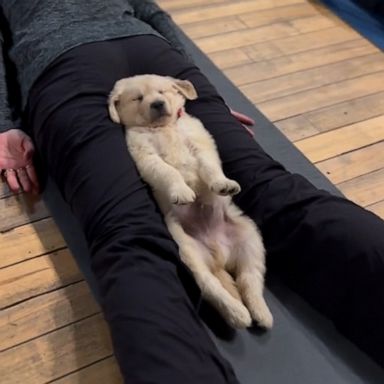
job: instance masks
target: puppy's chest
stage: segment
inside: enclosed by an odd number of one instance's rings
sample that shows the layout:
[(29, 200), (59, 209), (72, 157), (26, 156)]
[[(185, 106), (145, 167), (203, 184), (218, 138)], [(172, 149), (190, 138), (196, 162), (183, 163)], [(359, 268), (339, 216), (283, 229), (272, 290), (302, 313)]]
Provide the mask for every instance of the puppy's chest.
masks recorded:
[(153, 143), (159, 155), (165, 162), (179, 170), (183, 174), (185, 173), (196, 172), (198, 167), (197, 160), (195, 156), (195, 149), (192, 142), (181, 132), (177, 131), (165, 132), (158, 134), (153, 137)]

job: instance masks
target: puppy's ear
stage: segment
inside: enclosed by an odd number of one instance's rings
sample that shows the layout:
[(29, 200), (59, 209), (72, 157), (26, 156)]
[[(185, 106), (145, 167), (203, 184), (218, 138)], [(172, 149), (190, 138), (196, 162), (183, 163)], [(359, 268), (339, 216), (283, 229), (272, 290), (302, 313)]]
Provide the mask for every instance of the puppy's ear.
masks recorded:
[(118, 87), (115, 87), (112, 91), (109, 97), (108, 104), (109, 114), (112, 121), (116, 123), (120, 124), (120, 117), (117, 111), (116, 107), (119, 102), (121, 94), (121, 92)]
[(190, 81), (186, 80), (174, 79), (172, 79), (177, 89), (182, 93), (185, 98), (189, 100), (193, 100), (197, 99), (198, 96), (196, 91), (193, 85)]

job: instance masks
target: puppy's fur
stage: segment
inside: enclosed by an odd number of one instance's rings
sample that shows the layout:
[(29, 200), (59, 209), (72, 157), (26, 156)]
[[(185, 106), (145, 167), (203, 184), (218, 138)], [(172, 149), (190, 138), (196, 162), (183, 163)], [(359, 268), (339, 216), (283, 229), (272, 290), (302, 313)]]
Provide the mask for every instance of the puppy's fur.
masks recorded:
[(169, 230), (179, 247), (182, 260), (190, 268), (205, 298), (218, 309), (230, 325), (240, 328), (251, 326), (252, 318), (265, 328), (271, 328), (273, 320), (263, 296), (265, 265), (265, 252), (260, 234), (255, 224), (234, 205), (230, 196), (241, 191), (237, 182), (229, 179), (224, 175), (214, 141), (199, 120), (188, 115), (184, 110), (185, 99), (196, 99), (197, 95), (193, 85), (187, 81), (153, 75), (143, 75), (120, 80), (116, 83), (109, 99), (109, 110), (112, 121), (125, 125), (127, 145), (142, 177), (152, 188)]

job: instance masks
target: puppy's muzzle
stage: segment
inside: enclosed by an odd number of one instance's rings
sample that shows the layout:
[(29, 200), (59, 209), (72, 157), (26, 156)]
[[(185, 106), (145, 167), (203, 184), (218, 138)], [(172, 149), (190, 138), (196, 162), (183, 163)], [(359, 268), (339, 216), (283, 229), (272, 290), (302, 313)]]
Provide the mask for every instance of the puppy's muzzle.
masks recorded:
[(151, 116), (155, 119), (163, 116), (167, 114), (165, 103), (164, 101), (160, 100), (156, 100), (150, 104)]
[(151, 109), (161, 112), (162, 111), (165, 109), (165, 105), (164, 101), (158, 100), (154, 101), (154, 102), (150, 104)]

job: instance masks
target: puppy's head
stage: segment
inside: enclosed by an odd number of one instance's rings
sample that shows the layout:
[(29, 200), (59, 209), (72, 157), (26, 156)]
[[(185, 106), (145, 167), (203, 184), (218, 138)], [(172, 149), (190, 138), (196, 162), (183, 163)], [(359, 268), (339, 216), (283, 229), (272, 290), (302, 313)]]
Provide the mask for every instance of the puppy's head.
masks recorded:
[(197, 98), (197, 94), (195, 89), (189, 81), (154, 75), (140, 75), (117, 81), (109, 97), (109, 111), (111, 119), (116, 123), (120, 123), (127, 127), (134, 126), (157, 127), (164, 126), (176, 121), (185, 103), (186, 99), (192, 100)]

